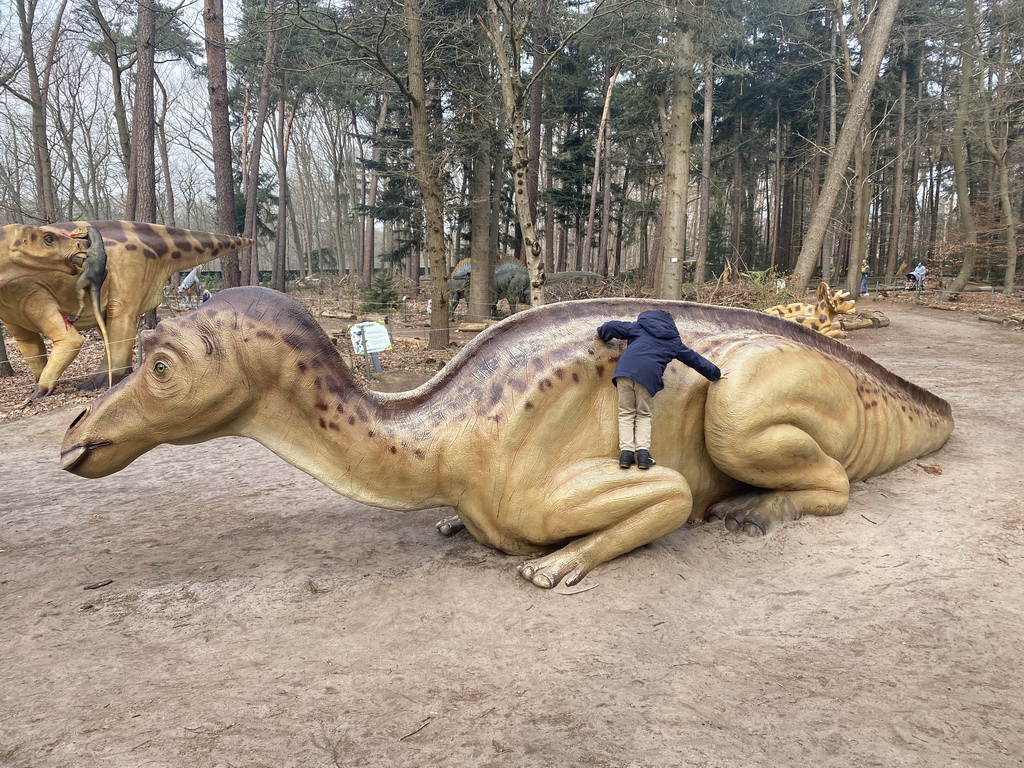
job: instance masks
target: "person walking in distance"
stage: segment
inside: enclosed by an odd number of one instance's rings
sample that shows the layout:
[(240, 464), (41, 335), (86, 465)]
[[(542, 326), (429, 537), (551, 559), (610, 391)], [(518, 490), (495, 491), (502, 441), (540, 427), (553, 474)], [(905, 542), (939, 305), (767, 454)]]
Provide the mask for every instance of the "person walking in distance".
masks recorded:
[(647, 470), (656, 463), (650, 452), (652, 425), (651, 407), (654, 396), (664, 388), (663, 374), (671, 360), (679, 360), (713, 382), (726, 377), (729, 370), (722, 370), (683, 343), (672, 316), (663, 310), (649, 310), (641, 313), (635, 322), (611, 321), (602, 324), (597, 330), (598, 337), (606, 343), (614, 339), (626, 340), (627, 348), (618, 361), (613, 376), (613, 382), (618, 391), (619, 437), (619, 466), (625, 469), (635, 464), (642, 470)]

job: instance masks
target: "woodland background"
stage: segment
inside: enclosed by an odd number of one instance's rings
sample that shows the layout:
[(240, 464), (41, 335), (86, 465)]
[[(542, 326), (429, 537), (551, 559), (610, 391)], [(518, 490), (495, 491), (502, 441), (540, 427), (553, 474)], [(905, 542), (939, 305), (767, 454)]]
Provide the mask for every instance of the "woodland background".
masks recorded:
[[(1024, 4), (1013, 0), (727, 1), (394, 0), (207, 0), (170, 4), (148, 0), (4, 0), (0, 5), (0, 221), (34, 223), (76, 219), (126, 218), (206, 230), (243, 232), (258, 239), (256, 247), (220, 261), (223, 286), (263, 282), (284, 291), (289, 280), (326, 273), (355, 281), (367, 292), (399, 277), (410, 291), (426, 276), (446, 276), (462, 258), (473, 258), (470, 318), (489, 315), (491, 267), (497, 259), (515, 255), (531, 267), (534, 304), (543, 302), (545, 273), (585, 270), (659, 297), (679, 298), (682, 284), (739, 275), (786, 276), (798, 292), (819, 278), (857, 290), (861, 258), (869, 259), (873, 280), (891, 283), (920, 261), (953, 292), (981, 280), (1012, 294), (1020, 278), (1017, 233), (1024, 211)], [(444, 280), (431, 280), (431, 348), (446, 347), (449, 299)]]

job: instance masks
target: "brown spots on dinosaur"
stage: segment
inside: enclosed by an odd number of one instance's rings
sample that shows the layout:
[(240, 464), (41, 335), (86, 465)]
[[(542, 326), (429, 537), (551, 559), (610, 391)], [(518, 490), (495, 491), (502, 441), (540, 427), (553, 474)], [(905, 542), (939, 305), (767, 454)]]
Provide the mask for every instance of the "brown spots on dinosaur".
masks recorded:
[(573, 372), (571, 376), (573, 382), (578, 384), (580, 381), (580, 377), (578, 373), (577, 372)]
[(267, 331), (261, 329), (257, 331), (256, 336), (261, 339), (268, 340), (272, 340), (275, 338), (274, 334)]

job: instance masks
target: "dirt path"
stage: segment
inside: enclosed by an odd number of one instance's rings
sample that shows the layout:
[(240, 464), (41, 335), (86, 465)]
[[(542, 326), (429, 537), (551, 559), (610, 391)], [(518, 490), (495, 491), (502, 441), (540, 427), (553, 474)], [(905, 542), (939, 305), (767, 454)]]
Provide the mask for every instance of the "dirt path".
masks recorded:
[(0, 767), (13, 768), (156, 766), (469, 766), (707, 767), (850, 766), (1019, 766), (1024, 764), (1021, 638), (1024, 633), (1024, 492), (1019, 454), (1024, 441), (1024, 335), (979, 322), (971, 315), (878, 304), (892, 318), (890, 328), (856, 333), (850, 344), (952, 402), (957, 428), (942, 452), (855, 487), (848, 512), (834, 519), (801, 519), (757, 540), (730, 535), (720, 524), (687, 528), (597, 570), (576, 588), (543, 592), (517, 578), (514, 561), (462, 536), (448, 541), (432, 530), (444, 510), (400, 514), (364, 507), (334, 494), (252, 442), (233, 438), (191, 447), (157, 449), (110, 479), (85, 481), (57, 469), (57, 447), (75, 411), (68, 409), (0, 425)]

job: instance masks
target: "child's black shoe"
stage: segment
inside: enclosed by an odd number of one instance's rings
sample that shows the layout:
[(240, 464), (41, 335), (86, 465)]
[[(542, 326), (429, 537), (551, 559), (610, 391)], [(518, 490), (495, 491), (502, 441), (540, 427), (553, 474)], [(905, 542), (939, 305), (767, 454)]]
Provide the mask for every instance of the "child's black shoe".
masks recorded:
[(636, 458), (637, 465), (640, 470), (647, 470), (656, 464), (656, 462), (647, 450), (641, 450), (637, 451)]
[(621, 452), (619, 459), (619, 466), (622, 468), (627, 469), (634, 464), (634, 452), (626, 450)]

